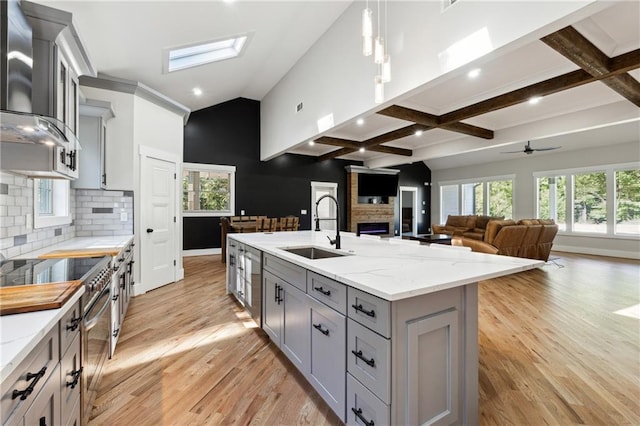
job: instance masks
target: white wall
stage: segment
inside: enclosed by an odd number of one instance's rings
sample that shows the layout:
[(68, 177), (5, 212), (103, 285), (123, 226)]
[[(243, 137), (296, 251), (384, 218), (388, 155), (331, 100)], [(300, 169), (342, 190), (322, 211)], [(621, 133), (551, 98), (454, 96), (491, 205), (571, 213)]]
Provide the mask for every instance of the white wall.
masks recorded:
[[(508, 160), (499, 161), (472, 166), (439, 170), (432, 170), (432, 203), (431, 214), (432, 218), (439, 218), (440, 204), (438, 182), (442, 182), (514, 174), (514, 218), (518, 219), (535, 217), (535, 187), (534, 172), (626, 163), (640, 161), (640, 140), (635, 142), (562, 152), (542, 154), (538, 153), (528, 156), (523, 155), (516, 159), (512, 157)], [(622, 257), (640, 258), (640, 240), (608, 237), (568, 236), (559, 234), (554, 241), (554, 250)]]
[[(373, 80), (376, 70), (372, 58), (362, 56), (360, 21), (365, 2), (354, 2), (334, 24), (265, 97), (261, 104), (261, 160), (269, 159), (294, 146), (318, 135), (317, 120), (332, 113), (336, 126), (367, 112), (389, 105), (392, 99), (441, 78), (451, 71), (451, 66), (438, 57), (454, 43), (484, 29), (490, 42), (489, 55), (496, 55), (503, 49), (515, 49), (549, 32), (549, 26), (558, 29), (582, 16), (604, 7), (605, 1), (580, 0), (547, 2), (533, 1), (460, 1), (442, 13), (440, 1), (388, 1), (388, 44), (392, 60), (392, 81), (385, 85), (385, 104), (375, 105), (373, 95)], [(295, 114), (296, 104), (304, 102), (304, 110)], [(377, 15), (376, 2), (369, 2)], [(467, 62), (477, 58), (469, 56), (462, 61)], [(478, 49), (474, 49), (472, 55), (478, 55)]]

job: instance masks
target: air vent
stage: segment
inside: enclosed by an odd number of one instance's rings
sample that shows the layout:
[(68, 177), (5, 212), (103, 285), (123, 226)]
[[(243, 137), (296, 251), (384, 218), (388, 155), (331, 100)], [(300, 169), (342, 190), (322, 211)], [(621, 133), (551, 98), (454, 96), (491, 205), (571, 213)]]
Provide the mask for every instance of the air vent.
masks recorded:
[(297, 113), (303, 110), (303, 102), (299, 102), (301, 103), (297, 104), (296, 109), (296, 113)]
[(442, 11), (444, 11), (459, 1), (461, 0), (443, 0), (442, 3)]

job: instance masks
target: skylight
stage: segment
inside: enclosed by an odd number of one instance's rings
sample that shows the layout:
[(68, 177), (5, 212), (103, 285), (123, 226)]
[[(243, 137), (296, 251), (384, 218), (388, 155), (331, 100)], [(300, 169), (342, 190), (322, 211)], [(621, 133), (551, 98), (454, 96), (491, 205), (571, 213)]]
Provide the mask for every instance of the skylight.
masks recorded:
[(168, 55), (166, 55), (165, 68), (166, 72), (172, 72), (189, 68), (205, 64), (233, 58), (239, 56), (248, 38), (246, 34), (240, 36), (183, 47), (172, 49), (167, 49)]

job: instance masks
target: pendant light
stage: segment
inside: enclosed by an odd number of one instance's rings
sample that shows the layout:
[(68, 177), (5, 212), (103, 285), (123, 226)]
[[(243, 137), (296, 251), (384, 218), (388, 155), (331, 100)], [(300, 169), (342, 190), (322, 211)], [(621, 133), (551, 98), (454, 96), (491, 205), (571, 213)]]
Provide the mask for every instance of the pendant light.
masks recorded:
[(388, 13), (387, 8), (387, 0), (385, 0), (385, 17), (384, 30), (385, 28), (384, 48), (385, 54), (383, 58), (382, 65), (381, 74), (382, 80), (385, 84), (391, 80), (391, 58), (386, 44), (388, 39), (387, 31), (388, 27), (387, 22)]
[(377, 37), (375, 38), (374, 51), (374, 63), (378, 64), (382, 64), (385, 55), (384, 50), (384, 41), (381, 35), (380, 28), (380, 0), (377, 0), (377, 6), (378, 11), (377, 16)]
[(370, 56), (372, 53), (372, 41), (373, 37), (372, 18), (372, 10), (368, 6), (368, 0), (366, 7), (363, 11), (362, 16), (362, 25), (363, 47), (363, 56)]
[(382, 76), (376, 76), (374, 79), (375, 88), (374, 89), (374, 102), (378, 104), (384, 102), (384, 84), (382, 78)]

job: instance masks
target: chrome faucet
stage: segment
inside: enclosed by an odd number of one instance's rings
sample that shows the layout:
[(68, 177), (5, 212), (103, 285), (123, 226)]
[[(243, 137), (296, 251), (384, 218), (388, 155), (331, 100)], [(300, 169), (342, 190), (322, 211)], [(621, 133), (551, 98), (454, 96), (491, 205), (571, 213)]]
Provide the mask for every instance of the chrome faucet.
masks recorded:
[[(333, 240), (328, 236), (329, 240), (331, 245), (335, 245), (337, 249), (341, 249), (341, 243), (339, 230), (340, 228), (340, 212), (338, 200), (333, 196), (329, 194), (325, 194), (319, 198), (316, 202), (316, 206), (315, 219), (316, 224), (315, 231), (320, 231), (320, 227), (319, 223), (321, 219), (318, 216), (318, 206), (321, 200), (325, 198), (329, 198), (335, 202), (336, 206), (336, 236)], [(323, 218), (323, 220), (330, 219), (332, 218)]]

